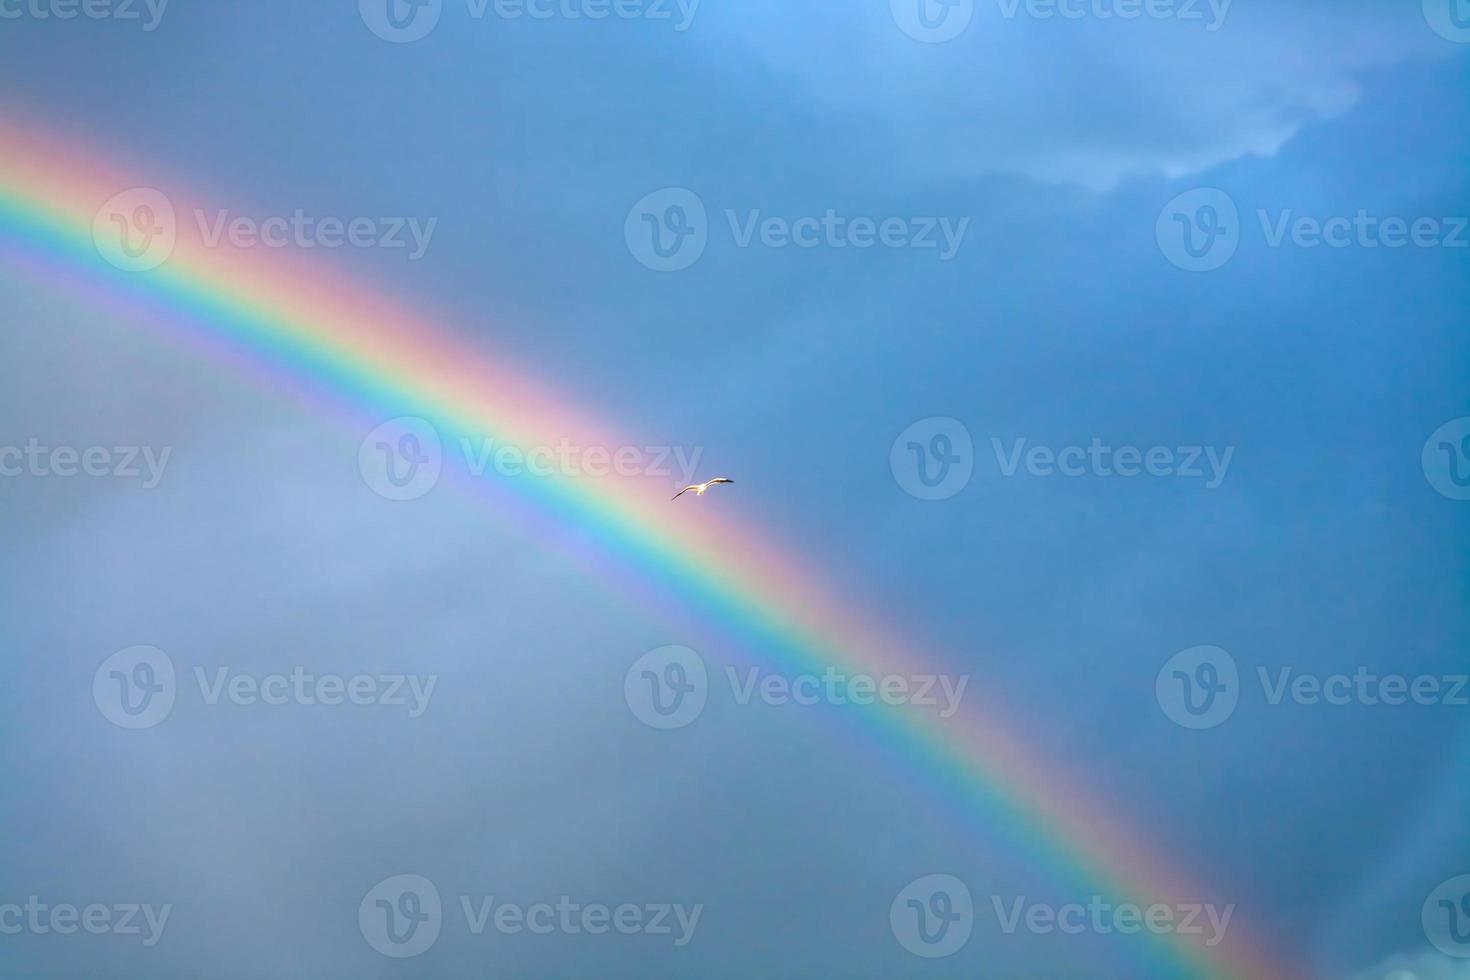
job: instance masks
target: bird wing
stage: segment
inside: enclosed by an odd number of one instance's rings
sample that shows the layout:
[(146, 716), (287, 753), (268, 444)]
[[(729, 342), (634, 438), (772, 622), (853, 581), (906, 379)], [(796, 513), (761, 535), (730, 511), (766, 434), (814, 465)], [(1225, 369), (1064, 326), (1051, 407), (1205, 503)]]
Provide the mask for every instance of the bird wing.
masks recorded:
[(676, 500), (683, 495), (691, 490), (698, 489), (694, 486), (687, 486), (672, 498), (672, 500)]
[(730, 479), (721, 477), (709, 481), (710, 485), (717, 484), (732, 484), (735, 482)]

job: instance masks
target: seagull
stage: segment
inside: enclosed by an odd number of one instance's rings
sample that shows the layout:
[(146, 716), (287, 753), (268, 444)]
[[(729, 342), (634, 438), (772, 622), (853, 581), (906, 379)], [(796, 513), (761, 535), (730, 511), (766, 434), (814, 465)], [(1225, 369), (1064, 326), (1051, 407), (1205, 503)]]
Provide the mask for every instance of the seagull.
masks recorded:
[(697, 496), (703, 496), (711, 486), (721, 484), (734, 484), (733, 480), (721, 477), (712, 479), (702, 484), (689, 485), (684, 488), (671, 499), (676, 500), (683, 495), (691, 491), (695, 492)]

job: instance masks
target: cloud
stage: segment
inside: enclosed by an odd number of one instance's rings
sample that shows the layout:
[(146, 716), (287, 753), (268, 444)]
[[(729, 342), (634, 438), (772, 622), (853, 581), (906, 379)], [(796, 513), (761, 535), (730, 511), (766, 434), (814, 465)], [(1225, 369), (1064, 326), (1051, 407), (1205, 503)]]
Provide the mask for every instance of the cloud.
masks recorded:
[(1361, 75), (1375, 68), (1451, 50), (1429, 27), (1416, 4), (1361, 3), (1233, 4), (1228, 0), (1190, 2), (1197, 18), (1121, 19), (1097, 14), (1116, 9), (1116, 0), (1064, 0), (1068, 9), (1085, 11), (1081, 18), (1029, 16), (1035, 0), (976, 0), (973, 19), (961, 36), (942, 44), (921, 43), (903, 33), (885, 3), (837, 16), (829, 8), (754, 0), (706, 34), (733, 69), (749, 73), (752, 58), (805, 98), (852, 118), (865, 152), (887, 155), (892, 165), (936, 176), (965, 177), (1006, 174), (1105, 189), (1132, 175), (1186, 176), (1246, 155), (1272, 155), (1309, 121), (1342, 113), (1357, 102)]
[(1351, 980), (1470, 980), (1470, 960), (1454, 960), (1435, 953), (1424, 953), (1416, 955), (1399, 955), (1391, 957), (1372, 969), (1357, 975)]

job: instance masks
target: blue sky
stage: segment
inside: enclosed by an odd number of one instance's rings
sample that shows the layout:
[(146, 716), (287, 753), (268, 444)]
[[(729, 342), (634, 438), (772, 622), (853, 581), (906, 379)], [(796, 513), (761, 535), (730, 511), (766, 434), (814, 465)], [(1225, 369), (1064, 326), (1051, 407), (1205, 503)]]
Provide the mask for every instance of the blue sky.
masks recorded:
[[(1243, 1), (1122, 20), (1118, 5), (960, 4), (937, 44), (902, 2), (802, 7), (757, 0), (590, 20), (591, 0), (517, 18), (444, 0), (434, 30), (410, 44), (375, 36), (373, 4), (171, 3), (139, 20), (41, 17), (50, 5), (0, 4), (0, 112), (43, 121), (256, 221), (275, 214), (434, 220), (422, 258), (401, 249), (301, 250), (301, 261), (361, 274), (401, 301), (444, 312), (467, 348), (493, 345), (646, 444), (700, 448), (699, 478), (729, 473), (738, 486), (700, 501), (758, 521), (865, 606), (937, 644), (939, 666), (1008, 708), (1025, 743), (1083, 773), (1096, 793), (1266, 944), (1331, 980), (1465, 977), (1469, 951), (1432, 918), (1470, 868), (1470, 706), (1272, 701), (1260, 678), (1394, 674), (1452, 685), (1470, 669), (1466, 552), (1470, 506), (1421, 453), (1454, 452), (1470, 409), (1468, 377), (1470, 64), (1446, 5)], [(160, 937), (0, 933), (0, 973), (39, 978), (610, 976), (1165, 977), (1139, 938), (1002, 929), (995, 904), (1088, 901), (983, 814), (954, 809), (928, 778), (869, 742), (859, 706), (738, 703), (724, 671), (754, 655), (715, 624), (636, 603), (517, 516), (447, 482), (412, 504), (384, 500), (359, 465), (359, 446), (381, 420), (322, 413), (162, 338), (143, 312), (96, 306), (0, 264), (0, 445), (169, 449), (159, 478), (0, 475), (0, 614), (13, 681), (2, 695), (0, 903), (169, 905)], [(702, 907), (693, 936), (471, 933), (458, 899)], [(194, 678), (225, 674), (436, 677), (426, 706), (211, 703)], [(698, 651), (713, 681), (698, 720), (670, 732), (643, 725), (623, 686), (635, 660), (672, 644)], [(179, 675), (168, 718), (137, 732), (115, 725), (91, 690), (105, 660), (142, 644), (165, 651)], [(912, 954), (889, 908), (910, 883), (933, 873), (964, 881), (976, 906), (969, 940), (942, 959)], [(445, 906), (439, 939), (411, 959), (383, 955), (357, 914), (383, 881), (405, 873), (432, 880)], [(1167, 662), (1202, 645), (1224, 651), (1239, 674), (1234, 713), (1196, 730), (1177, 723)], [(668, 187), (704, 208), (703, 251), (680, 271), (656, 272), (629, 228), (665, 220)], [(967, 435), (969, 479), (943, 500), (922, 500), (895, 440), (915, 426), (921, 449), (940, 431)], [(1166, 475), (1123, 477), (1079, 451), (1094, 444), (1167, 450)], [(896, 221), (896, 246), (855, 247), (856, 220)], [(1226, 236), (1191, 260), (1179, 229), (1203, 237), (1223, 205)], [(806, 219), (816, 247), (782, 246), (781, 226)], [(1084, 467), (1072, 477), (1023, 455), (1038, 447)], [(1384, 245), (1395, 217), (1431, 244)], [(1335, 225), (1342, 247), (1322, 243), (1304, 220)]]

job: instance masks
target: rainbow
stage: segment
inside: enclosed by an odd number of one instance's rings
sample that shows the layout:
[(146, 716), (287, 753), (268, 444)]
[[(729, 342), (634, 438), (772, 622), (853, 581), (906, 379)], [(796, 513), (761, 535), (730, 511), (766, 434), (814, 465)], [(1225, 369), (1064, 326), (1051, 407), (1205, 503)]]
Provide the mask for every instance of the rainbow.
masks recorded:
[[(0, 243), (8, 262), (109, 302), (139, 305), (163, 328), (363, 415), (407, 406), (442, 432), (521, 446), (553, 445), (565, 438), (580, 446), (632, 445), (527, 372), (434, 326), (435, 317), (416, 312), (309, 256), (207, 245), (182, 233), (168, 261), (152, 271), (125, 273), (102, 260), (92, 233), (100, 209), (126, 188), (165, 187), (181, 215), (195, 206), (166, 175), (97, 164), (102, 157), (80, 141), (65, 140), (27, 121), (0, 118)], [(923, 662), (890, 627), (833, 591), (793, 555), (709, 507), (670, 508), (665, 482), (529, 477), (501, 482), (561, 536), (573, 536), (607, 562), (635, 570), (642, 591), (709, 618), (787, 670), (820, 672), (828, 667), (871, 675), (939, 673), (937, 656)], [(1202, 902), (1205, 895), (1130, 834), (1053, 761), (1037, 758), (1020, 742), (1019, 728), (972, 686), (959, 712), (946, 720), (926, 709), (873, 706), (859, 712), (870, 736), (970, 814), (988, 818), (987, 831), (1002, 831), (1083, 899), (1095, 894), (1140, 904)], [(1261, 979), (1303, 976), (1242, 937), (1238, 929), (1213, 949), (1196, 936), (1142, 934), (1137, 946), (1154, 976)]]

